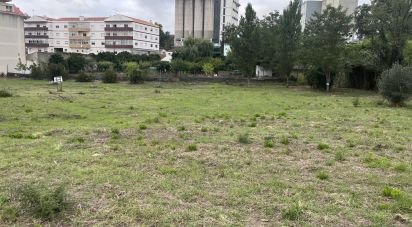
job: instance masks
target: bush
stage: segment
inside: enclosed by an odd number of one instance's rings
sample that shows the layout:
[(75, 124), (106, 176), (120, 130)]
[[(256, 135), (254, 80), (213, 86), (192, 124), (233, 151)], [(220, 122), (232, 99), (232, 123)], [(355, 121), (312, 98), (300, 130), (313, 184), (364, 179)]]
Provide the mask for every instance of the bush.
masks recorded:
[(197, 151), (197, 145), (195, 144), (190, 144), (187, 149), (187, 151)]
[(302, 205), (299, 201), (293, 204), (293, 205), (283, 212), (282, 217), (289, 220), (295, 221), (300, 219), (303, 214), (303, 209)]
[(33, 79), (38, 80), (44, 79), (46, 76), (45, 77), (46, 72), (44, 72), (44, 71), (40, 65), (33, 64), (30, 68), (31, 68), (31, 73), (30, 77)]
[(0, 90), (0, 98), (6, 98), (14, 96), (12, 94), (12, 93), (9, 92), (5, 90)]
[(102, 62), (98, 62), (97, 65), (97, 70), (100, 72), (104, 72), (109, 70), (113, 70), (114, 66), (115, 65), (111, 62), (107, 61), (100, 61)]
[(117, 81), (117, 75), (114, 71), (110, 69), (111, 70), (107, 70), (104, 74), (102, 79), (103, 81), (103, 83), (116, 83)]
[(215, 69), (213, 64), (211, 63), (205, 63), (204, 65), (203, 63), (202, 70), (204, 73), (204, 74), (208, 76), (213, 74)]
[(274, 146), (273, 140), (267, 139), (266, 139), (264, 143), (264, 147), (269, 148), (273, 148)]
[(94, 81), (94, 80), (93, 76), (82, 71), (76, 78), (76, 82), (90, 82)]
[(325, 150), (330, 148), (331, 147), (327, 144), (322, 143), (318, 144), (318, 149), (321, 150)]
[(360, 102), (359, 98), (354, 98), (356, 99), (352, 100), (352, 103), (354, 107), (359, 107), (360, 103)]
[(401, 196), (401, 191), (399, 189), (386, 186), (383, 190), (382, 193), (383, 196), (394, 199), (395, 198), (400, 198)]
[(242, 144), (248, 144), (250, 143), (249, 134), (247, 133), (243, 133), (245, 134), (240, 134), (238, 137), (238, 142)]
[(379, 90), (382, 96), (394, 105), (400, 106), (404, 104), (412, 95), (412, 67), (403, 67), (399, 64), (395, 64), (392, 68), (384, 72), (383, 73), (378, 85)]
[(68, 67), (70, 73), (77, 73), (84, 69), (87, 63), (86, 59), (81, 55), (79, 54), (73, 54), (67, 59), (67, 63)]
[(324, 171), (320, 171), (317, 175), (317, 179), (318, 178), (321, 180), (325, 180), (329, 179), (329, 177)]
[[(307, 73), (306, 76), (307, 81), (310, 86), (315, 89), (326, 90), (326, 78), (322, 71), (318, 69), (313, 69)], [(332, 74), (330, 88), (332, 88), (334, 84), (334, 74)]]
[(37, 185), (29, 184), (19, 188), (17, 192), (17, 197), (22, 205), (22, 209), (26, 210), (35, 216), (48, 220), (53, 219), (64, 212), (68, 207), (66, 191), (64, 186), (60, 186), (54, 189), (50, 189), (49, 187), (42, 185)]

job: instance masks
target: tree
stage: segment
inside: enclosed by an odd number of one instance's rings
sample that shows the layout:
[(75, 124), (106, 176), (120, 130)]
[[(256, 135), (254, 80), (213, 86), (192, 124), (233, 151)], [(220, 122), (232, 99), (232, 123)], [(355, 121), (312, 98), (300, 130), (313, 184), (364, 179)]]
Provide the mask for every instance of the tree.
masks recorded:
[(72, 54), (67, 60), (68, 69), (70, 73), (77, 73), (84, 69), (84, 68), (87, 64), (87, 62), (85, 58), (82, 55), (78, 54)]
[(383, 97), (389, 101), (396, 106), (400, 106), (412, 96), (412, 67), (403, 67), (399, 64), (395, 64), (392, 68), (388, 70), (383, 73), (380, 81), (379, 82), (379, 90)]
[(65, 60), (61, 54), (55, 53), (56, 54), (52, 54), (49, 59), (49, 63), (56, 64), (62, 64), (64, 66), (66, 65), (66, 61)]
[(15, 69), (18, 71), (23, 71), (23, 74), (26, 74), (26, 71), (30, 68), (27, 65), (27, 63), (23, 64), (19, 53), (18, 58), (18, 62)]
[(159, 43), (160, 49), (163, 49), (168, 50), (173, 49), (174, 45), (174, 36), (169, 33), (171, 32), (164, 32), (163, 27), (161, 24), (158, 24), (159, 28)]
[(198, 61), (202, 59), (203, 58), (209, 58), (213, 56), (213, 45), (210, 41), (202, 39), (192, 38), (190, 38), (186, 40), (185, 39), (184, 46), (180, 48), (174, 53), (173, 58), (176, 59), (180, 59), (190, 61)]
[(298, 59), (298, 52), (300, 48), (300, 44), (301, 32), (302, 29), (301, 24), (301, 9), (300, 0), (292, 0), (287, 9), (284, 10), (282, 15), (279, 18), (278, 26), (279, 26), (279, 40), (278, 61), (278, 71), (287, 77), (287, 88), (289, 85), (289, 79), (295, 65)]
[(329, 6), (320, 14), (315, 12), (314, 19), (309, 22), (306, 27), (303, 40), (304, 48), (305, 61), (311, 65), (320, 68), (326, 77), (326, 90), (330, 92), (330, 88), (332, 80), (332, 73), (340, 71), (344, 66), (344, 49), (346, 42), (350, 35), (352, 27), (351, 25), (352, 17), (346, 15), (346, 13), (341, 6), (337, 8)]
[(251, 4), (249, 3), (246, 8), (245, 16), (242, 16), (239, 23), (239, 26), (232, 25), (225, 28), (225, 39), (231, 47), (231, 56), (234, 62), (248, 79), (248, 85), (250, 77), (254, 75), (256, 65), (259, 59), (259, 40), (260, 42), (259, 33), (259, 21), (253, 8)]
[(394, 63), (398, 63), (402, 64), (404, 61), (404, 50), (408, 39), (412, 33), (412, 0), (373, 0), (370, 7), (363, 6), (357, 15), (356, 20), (357, 29), (362, 35), (371, 40), (374, 53), (378, 56), (381, 61), (381, 64), (386, 68), (391, 67)]
[(204, 65), (203, 63), (202, 70), (207, 76), (208, 76), (213, 74), (215, 69), (214, 70), (214, 65), (211, 63), (205, 63)]

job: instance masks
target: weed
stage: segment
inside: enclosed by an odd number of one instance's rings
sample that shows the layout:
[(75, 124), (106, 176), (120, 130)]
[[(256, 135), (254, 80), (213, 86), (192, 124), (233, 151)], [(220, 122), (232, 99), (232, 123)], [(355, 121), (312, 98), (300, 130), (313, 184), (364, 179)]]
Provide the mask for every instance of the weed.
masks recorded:
[(289, 145), (290, 142), (288, 137), (287, 136), (283, 136), (280, 141), (280, 143), (285, 145)]
[(28, 113), (32, 113), (33, 111), (33, 109), (29, 108), (25, 109), (25, 112)]
[(302, 205), (300, 201), (296, 202), (290, 207), (283, 212), (282, 217), (289, 220), (294, 221), (300, 220), (303, 215), (303, 209)]
[(10, 138), (19, 139), (25, 138), (24, 137), (22, 133), (14, 132), (16, 133), (11, 133), (8, 135)]
[(207, 132), (209, 130), (207, 128), (203, 127), (201, 128), (201, 132)]
[(179, 131), (185, 131), (186, 130), (185, 126), (180, 126), (176, 129)]
[(196, 144), (190, 144), (187, 149), (187, 151), (197, 151), (197, 149), (198, 149)]
[(399, 189), (390, 187), (388, 186), (387, 186), (383, 189), (382, 194), (383, 196), (394, 199), (399, 198), (401, 197), (402, 193)]
[(139, 129), (142, 130), (146, 130), (147, 128), (147, 126), (143, 124), (141, 124), (140, 126), (139, 124)]
[(400, 172), (406, 172), (408, 169), (408, 165), (404, 163), (400, 163), (398, 164), (393, 168), (397, 171)]
[(274, 146), (273, 140), (265, 140), (264, 145), (264, 147), (269, 148), (273, 148)]
[(13, 94), (5, 90), (0, 90), (0, 98), (6, 98), (14, 96), (13, 95)]
[(329, 179), (329, 177), (324, 171), (320, 171), (317, 175), (317, 178), (321, 180), (325, 180)]
[(69, 205), (67, 199), (66, 190), (64, 186), (62, 185), (54, 189), (49, 188), (45, 185), (33, 184), (28, 184), (19, 188), (17, 192), (17, 196), (19, 200), (22, 205), (22, 209), (28, 211), (35, 216), (45, 219), (50, 220), (55, 218), (62, 214), (67, 209)]
[(249, 134), (247, 133), (243, 133), (245, 134), (241, 134), (237, 137), (239, 138), (237, 139), (239, 143), (244, 144), (249, 144), (251, 142), (249, 136)]
[(368, 164), (368, 167), (371, 168), (380, 168), (385, 169), (391, 167), (392, 165), (389, 159), (385, 157), (380, 157), (372, 153), (368, 153), (364, 159), (363, 158), (364, 163)]
[(120, 133), (119, 129), (115, 128), (112, 128), (111, 131), (112, 134), (114, 134), (118, 135)]
[(159, 94), (161, 93), (161, 91), (157, 89), (155, 89), (154, 93)]
[(345, 161), (345, 155), (343, 151), (338, 151), (335, 155), (335, 160), (340, 162)]
[(2, 220), (5, 222), (16, 222), (18, 217), (19, 217), (19, 212), (17, 208), (13, 206), (2, 206), (2, 207), (0, 210), (0, 220)]
[(327, 144), (321, 143), (318, 144), (318, 149), (321, 150), (325, 150), (330, 148), (331, 147)]
[(253, 122), (249, 124), (248, 127), (256, 127), (257, 125), (257, 123), (255, 122)]

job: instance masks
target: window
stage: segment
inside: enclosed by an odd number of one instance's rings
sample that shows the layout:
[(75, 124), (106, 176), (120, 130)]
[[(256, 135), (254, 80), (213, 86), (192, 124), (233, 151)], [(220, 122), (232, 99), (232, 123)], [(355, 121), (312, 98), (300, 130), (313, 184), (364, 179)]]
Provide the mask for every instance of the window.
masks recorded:
[(67, 49), (64, 49), (64, 52), (67, 52)]
[(68, 45), (68, 41), (65, 41), (65, 44)]
[(37, 24), (36, 27), (39, 28), (40, 28), (40, 25)]
[(123, 25), (125, 26), (123, 27), (128, 28), (128, 25), (126, 24)]
[(104, 46), (106, 44), (103, 42), (100, 44)]
[(115, 28), (117, 28), (117, 25), (115, 24), (112, 26)]
[(56, 45), (57, 43), (59, 46), (60, 42), (61, 41), (56, 41)]
[(113, 33), (113, 36), (117, 36), (117, 33)]
[(145, 28), (146, 32), (148, 30), (146, 26)]
[(59, 25), (54, 26), (57, 28), (59, 28)]
[(58, 33), (56, 33), (56, 37), (57, 37), (61, 34)]
[(65, 25), (64, 24), (64, 28), (67, 28), (69, 26)]
[(91, 42), (91, 43), (94, 47), (95, 43), (95, 42)]

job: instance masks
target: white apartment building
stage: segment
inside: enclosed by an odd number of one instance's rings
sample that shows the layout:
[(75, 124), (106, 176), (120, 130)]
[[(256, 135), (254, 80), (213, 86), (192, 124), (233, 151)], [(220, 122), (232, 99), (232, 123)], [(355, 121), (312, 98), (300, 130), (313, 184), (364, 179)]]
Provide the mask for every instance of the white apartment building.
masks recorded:
[(7, 74), (8, 72), (17, 73), (16, 67), (18, 63), (20, 58), (23, 64), (25, 64), (26, 60), (24, 40), (24, 20), (26, 16), (19, 8), (14, 5), (10, 3), (9, 4), (10, 0), (0, 0), (0, 74)]
[(109, 17), (86, 17), (60, 18), (56, 19), (38, 16), (34, 16), (26, 20), (24, 25), (27, 53), (42, 52), (62, 52), (66, 53), (95, 54), (103, 52), (112, 52), (117, 53), (124, 52), (128, 52), (136, 54), (150, 54), (159, 52), (159, 26), (154, 23), (122, 15), (116, 15)]

